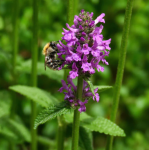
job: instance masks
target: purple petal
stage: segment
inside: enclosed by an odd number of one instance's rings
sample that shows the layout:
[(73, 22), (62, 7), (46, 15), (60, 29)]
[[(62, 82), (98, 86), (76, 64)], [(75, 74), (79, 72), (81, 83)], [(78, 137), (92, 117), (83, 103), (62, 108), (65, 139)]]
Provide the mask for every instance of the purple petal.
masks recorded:
[(62, 84), (62, 86), (58, 91), (62, 92), (64, 89), (68, 91), (69, 89), (65, 81), (63, 80), (61, 80)]
[(106, 21), (102, 18), (106, 15), (103, 13), (95, 19), (95, 25), (100, 22), (106, 23), (104, 22)]
[(83, 70), (84, 72), (85, 70), (85, 72), (90, 70), (90, 68), (91, 64), (89, 63), (83, 63), (81, 67)]
[(82, 32), (82, 36), (86, 36), (87, 34), (84, 32)]
[(73, 79), (68, 76), (67, 78), (68, 84), (70, 84), (76, 92), (77, 88), (74, 84), (72, 80)]
[(75, 29), (70, 27), (68, 23), (66, 23), (67, 28), (71, 30), (73, 32), (78, 32), (79, 30), (80, 29)]
[(70, 78), (74, 79), (75, 78), (79, 75), (78, 74), (76, 71), (70, 71), (69, 74)]
[(102, 67), (99, 65), (97, 65), (97, 70), (103, 72), (104, 71), (104, 67)]
[(83, 43), (85, 40), (85, 38), (81, 37), (80, 39)]

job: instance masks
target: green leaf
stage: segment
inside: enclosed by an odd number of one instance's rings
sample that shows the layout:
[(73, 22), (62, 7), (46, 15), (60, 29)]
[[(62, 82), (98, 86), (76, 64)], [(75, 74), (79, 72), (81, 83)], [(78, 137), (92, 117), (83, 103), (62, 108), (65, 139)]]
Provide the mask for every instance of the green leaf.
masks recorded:
[(93, 150), (92, 141), (92, 136), (91, 132), (84, 128), (80, 126), (79, 131), (79, 146), (84, 150)]
[(0, 91), (0, 118), (9, 114), (10, 110), (11, 102), (9, 94), (7, 91)]
[(85, 78), (84, 80), (87, 82), (93, 95), (95, 96), (94, 89), (94, 87), (92, 83), (89, 79)]
[(3, 122), (5, 122), (4, 126), (14, 134), (17, 135), (18, 139), (21, 140), (28, 142), (32, 141), (31, 140), (30, 134), (27, 128), (21, 123), (15, 121), (11, 119), (5, 119), (5, 121)]
[(70, 112), (70, 106), (69, 106), (67, 101), (62, 101), (64, 102), (61, 102), (55, 105), (43, 110), (37, 117), (35, 120), (34, 129), (35, 129), (41, 124), (43, 124), (48, 121), (55, 118), (55, 117), (59, 116), (63, 114), (65, 114), (69, 112)]
[(0, 130), (0, 135), (2, 138), (6, 138), (7, 140), (12, 141), (12, 140), (16, 142), (18, 142), (18, 138), (17, 135), (7, 128), (5, 127), (1, 127)]
[[(72, 123), (73, 121), (73, 112), (69, 112), (71, 113), (64, 114), (64, 118), (67, 123)], [(83, 112), (81, 113), (80, 114), (80, 121), (87, 119), (90, 119), (92, 117), (88, 115), (84, 112)]]
[[(47, 67), (47, 68), (45, 71), (44, 62), (38, 62), (37, 65), (37, 71), (38, 75), (45, 75), (52, 79), (53, 79), (61, 83), (61, 79), (63, 78), (64, 74), (64, 70), (57, 71), (50, 69)], [(28, 61), (23, 62), (21, 65), (16, 67), (17, 70), (22, 72), (29, 73), (30, 75), (31, 71), (31, 60), (26, 60)]]
[(21, 85), (13, 85), (15, 86), (11, 86), (8, 88), (23, 95), (27, 97), (35, 102), (36, 102), (42, 106), (45, 107), (47, 107), (51, 104), (56, 101), (58, 101), (57, 99), (52, 96), (48, 97), (49, 95), (47, 96), (46, 92), (36, 87), (33, 87)]
[(95, 85), (94, 88), (94, 89), (98, 88), (98, 92), (102, 92), (109, 89), (113, 88), (113, 86), (99, 86)]
[(95, 119), (91, 122), (84, 122), (83, 127), (84, 127), (90, 130), (91, 131), (96, 131), (102, 133), (108, 134), (114, 136), (125, 136), (125, 134), (123, 130), (118, 126), (114, 123), (109, 120), (102, 117), (99, 117)]

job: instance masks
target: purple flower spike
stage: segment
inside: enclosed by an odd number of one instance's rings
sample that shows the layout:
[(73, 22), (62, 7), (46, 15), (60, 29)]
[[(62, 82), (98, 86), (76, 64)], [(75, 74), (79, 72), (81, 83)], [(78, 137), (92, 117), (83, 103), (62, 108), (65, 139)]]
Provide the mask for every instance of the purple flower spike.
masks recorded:
[[(57, 46), (59, 51), (58, 56), (58, 58), (64, 61), (59, 69), (63, 68), (64, 65), (68, 65), (68, 67), (72, 69), (69, 74), (72, 79), (75, 78), (80, 75), (84, 76), (95, 73), (95, 68), (99, 71), (103, 72), (104, 68), (100, 65), (99, 64), (100, 62), (105, 64), (108, 65), (108, 63), (105, 58), (105, 57), (109, 55), (110, 54), (106, 51), (111, 49), (109, 46), (111, 39), (107, 40), (103, 40), (103, 36), (101, 33), (103, 29), (103, 25), (98, 26), (97, 28), (96, 24), (102, 22), (104, 23), (106, 21), (102, 18), (106, 15), (103, 13), (94, 20), (93, 19), (93, 13), (85, 12), (86, 11), (82, 10), (78, 17), (75, 14), (74, 20), (74, 24), (70, 28), (69, 24), (66, 24), (66, 27), (70, 30), (63, 29), (64, 32), (62, 33), (63, 35), (62, 39), (65, 40), (66, 44), (65, 46), (61, 41)], [(104, 52), (104, 55), (100, 56), (101, 52)], [(76, 67), (73, 67), (74, 62)], [(84, 56), (84, 55), (86, 55), (86, 61)], [(93, 63), (93, 60), (97, 60), (95, 61)], [(63, 58), (65, 58), (65, 62)]]
[[(95, 97), (93, 94), (87, 82), (84, 81), (83, 86), (83, 97), (82, 101), (78, 100), (76, 97), (77, 88), (73, 83), (72, 79), (74, 79), (79, 76), (83, 77), (84, 78), (88, 78), (93, 74), (94, 74), (96, 70), (99, 71), (103, 72), (104, 71), (104, 67), (102, 67), (102, 63), (108, 65), (110, 64), (106, 61), (106, 57), (109, 56), (109, 53), (111, 49), (109, 45), (111, 43), (111, 39), (105, 40), (102, 34), (103, 26), (102, 24), (99, 24), (98, 27), (96, 26), (98, 23), (105, 23), (104, 16), (106, 15), (103, 13), (100, 15), (94, 20), (93, 19), (93, 11), (92, 13), (86, 12), (82, 9), (79, 15), (75, 15), (74, 19), (74, 23), (71, 27), (67, 22), (66, 25), (67, 29), (63, 29), (62, 38), (65, 42), (61, 41), (60, 40), (58, 45), (57, 46), (59, 52), (57, 53), (58, 57), (62, 62), (59, 67), (59, 70), (63, 69), (64, 65), (70, 69), (68, 78), (67, 79), (68, 83), (66, 84), (64, 80), (62, 80), (62, 87), (58, 90), (66, 95), (64, 99), (68, 101), (73, 108), (78, 107), (79, 107), (78, 111), (82, 112), (86, 111), (86, 109), (85, 105), (88, 101), (91, 96), (95, 102), (96, 100), (98, 103), (100, 98), (98, 92), (97, 94), (98, 89), (94, 89)], [(67, 90), (64, 93), (63, 90)], [(62, 43), (67, 43), (65, 44)]]

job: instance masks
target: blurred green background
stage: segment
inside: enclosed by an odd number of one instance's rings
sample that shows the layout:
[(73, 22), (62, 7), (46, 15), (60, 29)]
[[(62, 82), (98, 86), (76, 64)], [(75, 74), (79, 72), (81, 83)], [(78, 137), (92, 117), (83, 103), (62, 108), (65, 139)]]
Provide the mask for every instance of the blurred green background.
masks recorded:
[[(149, 150), (149, 119), (148, 115), (149, 111), (149, 79), (148, 81), (149, 73), (149, 0), (138, 0), (134, 2), (131, 22), (127, 53), (124, 75), (122, 88), (121, 89), (120, 103), (117, 118), (117, 124), (122, 128), (123, 128), (127, 136), (124, 138), (120, 138), (116, 137), (115, 140), (113, 150)], [(109, 66), (104, 66), (106, 70), (102, 73), (98, 71), (92, 78), (94, 84), (99, 85), (114, 85), (115, 81), (120, 47), (126, 4), (127, 0), (117, 0), (113, 1), (109, 0), (83, 0), (79, 2), (79, 11), (83, 9), (89, 12), (94, 12), (94, 19), (102, 13), (105, 13), (105, 21), (104, 28), (102, 33), (105, 40), (111, 38), (111, 50), (108, 58)], [(39, 37), (38, 44), (38, 48), (39, 52), (38, 61), (43, 63), (43, 70), (38, 72), (38, 87), (50, 92), (60, 100), (64, 96), (56, 91), (61, 87), (61, 83), (55, 79), (52, 79), (44, 70), (44, 57), (42, 54), (42, 49), (47, 42), (52, 41), (58, 41), (62, 36), (62, 28), (66, 28), (67, 17), (66, 13), (67, 5), (66, 1), (54, 0), (44, 0), (39, 2), (39, 29), (38, 33)], [(12, 48), (13, 16), (13, 0), (1, 0), (0, 3), (0, 99), (8, 100), (8, 103), (14, 103), (14, 94), (8, 90), (8, 87), (14, 83), (11, 71)], [(32, 2), (29, 0), (24, 1), (20, 1), (19, 12), (19, 37), (17, 63), (16, 72), (17, 72), (15, 84), (30, 85), (30, 71), (28, 67), (31, 57), (32, 31)], [(87, 113), (93, 116), (102, 116), (106, 118), (110, 117), (113, 90), (108, 90), (100, 94), (100, 102), (98, 103), (91, 101), (87, 104)], [(18, 94), (15, 97), (16, 106), (15, 111), (25, 126), (29, 129), (30, 125), (30, 115), (31, 111), (30, 106), (30, 101), (26, 98)], [(46, 136), (51, 139), (55, 139), (57, 127), (57, 120), (53, 120), (39, 127), (38, 134)], [(93, 132), (93, 142), (95, 150), (104, 150), (106, 143), (106, 135)], [(8, 149), (8, 141), (0, 133), (0, 150), (4, 150)], [(47, 148), (39, 144), (39, 148), (46, 149)]]

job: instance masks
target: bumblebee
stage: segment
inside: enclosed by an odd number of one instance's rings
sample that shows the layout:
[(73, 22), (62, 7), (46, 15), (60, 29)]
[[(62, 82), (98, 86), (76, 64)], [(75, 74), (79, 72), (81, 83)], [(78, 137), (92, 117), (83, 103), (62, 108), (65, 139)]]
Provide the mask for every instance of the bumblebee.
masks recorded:
[(50, 68), (50, 69), (57, 70), (58, 70), (58, 69), (61, 64), (61, 60), (56, 60), (56, 55), (58, 51), (58, 49), (56, 45), (56, 42), (53, 41), (48, 43), (44, 46), (42, 53), (43, 53), (44, 56), (45, 54), (45, 69), (46, 71), (46, 66)]

